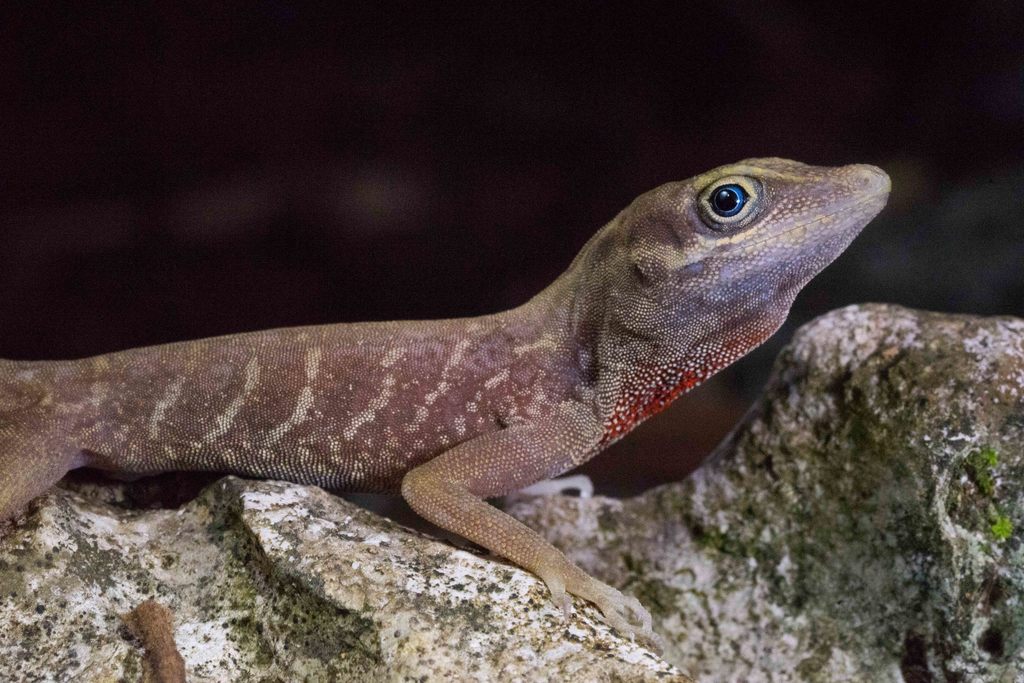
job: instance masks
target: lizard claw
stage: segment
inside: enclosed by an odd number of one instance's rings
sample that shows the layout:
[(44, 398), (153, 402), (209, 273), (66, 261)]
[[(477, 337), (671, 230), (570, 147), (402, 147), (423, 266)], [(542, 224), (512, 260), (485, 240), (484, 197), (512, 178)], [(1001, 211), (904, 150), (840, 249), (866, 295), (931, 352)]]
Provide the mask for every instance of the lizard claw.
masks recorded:
[(599, 608), (608, 624), (622, 633), (627, 635), (659, 653), (663, 650), (663, 644), (660, 638), (653, 630), (653, 619), (651, 615), (635, 597), (626, 595), (614, 588), (590, 578), (594, 585), (590, 588), (596, 590), (597, 594), (584, 596)]
[(552, 602), (561, 607), (566, 621), (571, 617), (571, 594), (581, 597), (595, 604), (602, 613), (604, 619), (611, 627), (648, 647), (658, 653), (663, 652), (663, 641), (653, 630), (653, 620), (651, 615), (635, 597), (626, 595), (614, 588), (593, 578), (570, 564), (571, 569), (560, 575), (548, 577), (544, 579), (551, 593)]
[(545, 582), (549, 590), (552, 602), (557, 606), (561, 608), (564, 620), (568, 622), (572, 616), (572, 597), (565, 591), (564, 583), (556, 578), (547, 578)]
[(561, 606), (564, 620), (567, 622), (572, 618), (572, 599), (570, 595), (564, 592), (561, 598)]

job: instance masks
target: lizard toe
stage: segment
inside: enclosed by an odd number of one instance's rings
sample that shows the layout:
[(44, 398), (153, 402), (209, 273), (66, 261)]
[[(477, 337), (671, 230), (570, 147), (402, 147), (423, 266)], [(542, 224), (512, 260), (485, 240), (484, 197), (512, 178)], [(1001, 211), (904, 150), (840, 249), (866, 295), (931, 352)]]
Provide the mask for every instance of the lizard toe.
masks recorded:
[(613, 587), (587, 576), (584, 586), (580, 586), (578, 591), (576, 586), (569, 587), (569, 591), (588, 600), (596, 605), (609, 625), (621, 633), (627, 635), (660, 652), (662, 648), (660, 640), (653, 630), (653, 618), (636, 597), (626, 595)]

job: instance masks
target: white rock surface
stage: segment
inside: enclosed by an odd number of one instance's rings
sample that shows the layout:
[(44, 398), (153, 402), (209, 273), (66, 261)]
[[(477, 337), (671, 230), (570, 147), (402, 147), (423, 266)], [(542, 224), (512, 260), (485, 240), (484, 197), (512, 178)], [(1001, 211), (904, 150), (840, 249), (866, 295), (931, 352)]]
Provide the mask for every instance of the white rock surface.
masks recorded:
[(685, 681), (686, 677), (648, 651), (612, 633), (588, 605), (568, 624), (550, 603), (543, 584), (526, 572), (411, 532), (318, 489), (279, 482), (255, 482), (226, 477), (179, 511), (130, 511), (57, 488), (15, 530), (0, 541), (0, 663), (4, 681), (137, 681), (141, 671), (141, 650), (130, 639), (118, 616), (150, 597), (173, 609), (176, 640), (192, 682), (251, 680), (316, 681), (478, 680)]

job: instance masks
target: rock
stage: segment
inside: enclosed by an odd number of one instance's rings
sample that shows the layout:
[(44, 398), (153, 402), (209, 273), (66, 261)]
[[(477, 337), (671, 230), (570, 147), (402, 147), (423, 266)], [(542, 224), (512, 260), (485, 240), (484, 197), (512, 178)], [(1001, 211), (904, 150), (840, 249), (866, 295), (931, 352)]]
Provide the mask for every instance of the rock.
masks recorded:
[(1022, 320), (922, 313), (892, 306), (864, 305), (837, 310), (804, 326), (778, 358), (771, 381), (751, 413), (694, 476), (629, 500), (538, 498), (516, 503), (509, 511), (539, 529), (588, 570), (637, 595), (655, 614), (655, 627), (669, 642), (665, 657), (700, 680), (787, 681), (1024, 681), (1024, 324)]
[(313, 487), (225, 478), (179, 510), (132, 511), (61, 488), (44, 497), (27, 518), (0, 541), (0, 663), (5, 680), (139, 681), (143, 654), (119, 618), (150, 597), (174, 611), (175, 640), (192, 681), (264, 680), (311, 681), (432, 680), (689, 681), (684, 675), (648, 651), (616, 635), (600, 621), (594, 607), (582, 607), (568, 626), (548, 599), (545, 586), (523, 570), (431, 540)]

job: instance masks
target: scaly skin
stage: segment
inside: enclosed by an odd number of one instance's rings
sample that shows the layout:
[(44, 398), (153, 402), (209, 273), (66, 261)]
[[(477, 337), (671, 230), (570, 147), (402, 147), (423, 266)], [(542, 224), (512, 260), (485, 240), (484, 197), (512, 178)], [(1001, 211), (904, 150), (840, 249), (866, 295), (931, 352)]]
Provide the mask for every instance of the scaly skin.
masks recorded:
[[(568, 270), (543, 292), (519, 308), (478, 318), (330, 325), (271, 330), (130, 350), (74, 361), (0, 363), (0, 520), (8, 519), (72, 468), (84, 466), (137, 475), (173, 470), (212, 470), (316, 484), (334, 490), (399, 492), (422, 517), (475, 542), (539, 575), (568, 614), (571, 594), (595, 602), (613, 627), (652, 640), (651, 618), (638, 602), (587, 575), (535, 532), (484, 502), (578, 466), (684, 392), (760, 344), (782, 324), (799, 289), (838, 255), (887, 201), (889, 178), (874, 166), (816, 167), (779, 159), (752, 159), (660, 187), (637, 198), (585, 245)], [(707, 198), (711, 190), (732, 182), (751, 195), (740, 214), (730, 219), (716, 215)]]

